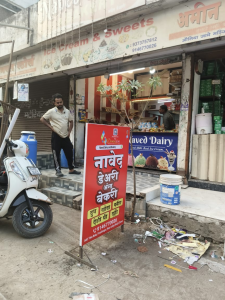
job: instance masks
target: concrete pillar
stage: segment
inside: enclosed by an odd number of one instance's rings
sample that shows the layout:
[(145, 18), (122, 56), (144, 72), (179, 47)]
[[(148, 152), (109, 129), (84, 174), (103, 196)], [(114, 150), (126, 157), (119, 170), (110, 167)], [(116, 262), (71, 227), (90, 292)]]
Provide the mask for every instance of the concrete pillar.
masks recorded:
[(193, 151), (190, 151), (189, 168), (189, 173), (191, 173), (191, 177), (195, 177), (193, 174), (192, 166), (195, 167), (195, 165), (196, 164), (192, 163), (193, 158), (192, 155), (194, 151), (194, 136), (196, 132), (196, 114), (198, 114), (199, 100), (200, 81), (201, 76), (199, 75), (195, 72), (194, 75), (194, 83), (193, 98), (192, 113), (191, 130), (191, 134), (190, 149)]
[(76, 91), (74, 91), (74, 80), (76, 79), (71, 77), (70, 82), (70, 91), (69, 108), (74, 120), (74, 126), (70, 136), (71, 141), (74, 146), (74, 130), (76, 130), (76, 135), (75, 133), (76, 138), (75, 149), (75, 157), (77, 161), (84, 158), (84, 134), (85, 124), (83, 123), (79, 123), (78, 120), (78, 115), (79, 109), (84, 109), (84, 105), (82, 103), (81, 105), (81, 100), (78, 100), (76, 106), (76, 111), (75, 113), (74, 102), (74, 97), (76, 97), (75, 93), (79, 95), (78, 99), (81, 99), (81, 96), (85, 96), (85, 79), (82, 79), (76, 80)]
[(224, 164), (222, 158), (223, 160), (225, 149), (225, 141), (224, 137), (225, 137), (223, 134), (217, 134), (217, 150), (216, 155), (217, 159), (216, 170), (217, 168), (216, 175), (216, 181), (219, 182), (223, 182), (224, 168)]
[(194, 134), (192, 138), (192, 160), (191, 173), (191, 177), (193, 178), (197, 178), (197, 173), (198, 169), (197, 165), (198, 159), (198, 135), (196, 134)]
[(219, 135), (214, 134), (210, 134), (210, 138), (209, 155), (209, 181), (216, 181), (217, 165), (217, 136)]
[(198, 135), (198, 151), (197, 170), (197, 178), (201, 180), (208, 180), (208, 176), (209, 158), (209, 135)]
[(182, 83), (181, 102), (180, 117), (179, 124), (178, 145), (177, 169), (177, 173), (182, 175), (186, 175), (186, 150), (187, 146), (190, 147), (187, 144), (187, 140), (188, 122), (192, 122), (189, 118), (189, 103), (191, 92), (191, 70), (192, 72), (191, 65), (191, 56), (187, 55), (188, 56), (183, 55), (182, 64)]

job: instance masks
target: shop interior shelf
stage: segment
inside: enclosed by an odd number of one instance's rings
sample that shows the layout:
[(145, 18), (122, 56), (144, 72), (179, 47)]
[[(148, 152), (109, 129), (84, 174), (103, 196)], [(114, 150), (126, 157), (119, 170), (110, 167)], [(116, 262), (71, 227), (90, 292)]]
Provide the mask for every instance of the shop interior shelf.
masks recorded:
[(175, 87), (181, 87), (182, 86), (182, 82), (174, 82), (172, 83), (168, 83), (171, 85)]
[[(200, 96), (199, 99), (201, 100), (208, 101), (212, 101), (213, 100), (213, 96)], [(215, 100), (221, 100), (221, 98), (217, 96), (215, 96)]]

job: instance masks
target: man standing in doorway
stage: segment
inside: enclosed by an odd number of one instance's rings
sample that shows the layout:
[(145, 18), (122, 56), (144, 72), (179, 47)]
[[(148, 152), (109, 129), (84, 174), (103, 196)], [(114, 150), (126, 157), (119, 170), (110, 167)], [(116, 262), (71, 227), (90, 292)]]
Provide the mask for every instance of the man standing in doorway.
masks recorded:
[(69, 174), (78, 174), (82, 173), (74, 170), (73, 159), (73, 146), (71, 142), (69, 137), (73, 127), (73, 120), (70, 114), (70, 111), (64, 107), (63, 102), (62, 95), (58, 93), (52, 96), (55, 107), (49, 110), (44, 114), (40, 120), (41, 122), (52, 130), (52, 135), (51, 142), (54, 161), (56, 172), (56, 176), (60, 177), (64, 176), (61, 170), (60, 159), (60, 155), (61, 149), (63, 149), (68, 163), (69, 169)]
[(170, 130), (175, 129), (175, 123), (171, 114), (169, 113), (166, 105), (161, 105), (159, 110), (160, 114), (163, 114), (163, 121), (165, 130)]

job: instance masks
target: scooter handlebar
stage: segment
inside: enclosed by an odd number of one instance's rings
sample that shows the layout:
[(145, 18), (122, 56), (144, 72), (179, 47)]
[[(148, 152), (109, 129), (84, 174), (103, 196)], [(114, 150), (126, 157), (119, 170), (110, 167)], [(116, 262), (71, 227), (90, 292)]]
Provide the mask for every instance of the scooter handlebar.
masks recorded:
[(8, 140), (10, 139), (5, 139), (6, 144), (10, 147), (18, 148), (17, 147), (19, 146), (11, 141)]

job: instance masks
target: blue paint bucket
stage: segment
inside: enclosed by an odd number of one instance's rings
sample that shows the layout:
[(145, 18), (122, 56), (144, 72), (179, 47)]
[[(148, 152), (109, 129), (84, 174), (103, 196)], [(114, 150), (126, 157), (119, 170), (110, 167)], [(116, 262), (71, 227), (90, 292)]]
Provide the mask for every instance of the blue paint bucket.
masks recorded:
[(22, 131), (21, 134), (20, 140), (24, 142), (28, 145), (29, 149), (29, 153), (28, 158), (32, 159), (32, 160), (36, 165), (37, 159), (37, 143), (35, 135), (35, 132), (27, 131)]
[[(61, 167), (64, 168), (68, 168), (68, 163), (64, 152), (62, 148), (61, 150), (60, 157), (61, 163)], [(73, 153), (74, 154), (74, 150)], [(74, 157), (74, 155), (72, 156)]]
[(164, 204), (172, 205), (176, 205), (180, 204), (180, 197), (182, 181), (182, 177), (177, 175), (167, 174), (160, 176), (160, 201)]
[(68, 168), (68, 163), (64, 152), (62, 148), (61, 151), (60, 155), (61, 154), (60, 156), (61, 164), (62, 169), (63, 168)]

